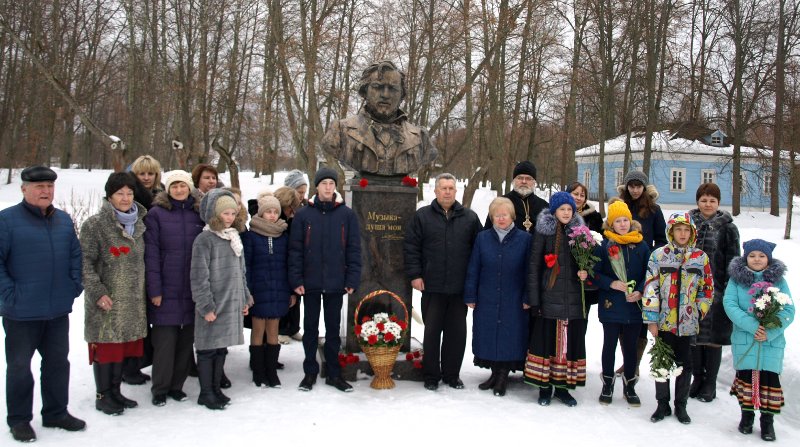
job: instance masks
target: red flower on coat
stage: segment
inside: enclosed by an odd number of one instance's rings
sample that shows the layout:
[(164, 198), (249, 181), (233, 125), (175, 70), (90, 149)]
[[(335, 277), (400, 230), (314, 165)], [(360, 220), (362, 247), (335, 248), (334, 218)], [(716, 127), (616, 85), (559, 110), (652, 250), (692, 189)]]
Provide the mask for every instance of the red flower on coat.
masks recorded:
[(369, 345), (373, 345), (377, 343), (378, 342), (378, 338), (377, 335), (370, 335), (367, 341)]
[(558, 257), (556, 254), (546, 254), (544, 258), (545, 259), (545, 263), (548, 268), (551, 268), (556, 264)]
[(366, 178), (361, 178), (359, 182), (359, 186), (362, 188), (366, 188), (369, 182), (368, 181)]
[(608, 249), (609, 257), (614, 260), (618, 259), (620, 250), (619, 246), (614, 244), (615, 245), (611, 245)]
[(113, 246), (111, 246), (109, 250), (113, 256), (118, 257), (120, 256), (120, 251), (117, 247)]
[(130, 247), (126, 246), (120, 246), (119, 249), (120, 252), (124, 254), (128, 254), (130, 251)]

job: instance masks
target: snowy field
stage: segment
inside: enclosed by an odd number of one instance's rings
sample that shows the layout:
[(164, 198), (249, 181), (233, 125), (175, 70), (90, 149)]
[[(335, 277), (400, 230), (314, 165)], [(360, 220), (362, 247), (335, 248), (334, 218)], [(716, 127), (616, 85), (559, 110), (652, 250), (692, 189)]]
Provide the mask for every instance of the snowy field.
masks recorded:
[[(579, 406), (570, 409), (556, 400), (547, 408), (536, 405), (537, 390), (522, 383), (520, 372), (512, 375), (507, 396), (499, 398), (476, 387), (489, 373), (472, 365), (471, 339), (468, 344), (461, 376), (467, 387), (461, 391), (442, 386), (436, 393), (424, 390), (421, 383), (398, 381), (394, 390), (379, 391), (369, 388), (370, 377), (359, 377), (353, 393), (343, 394), (319, 380), (313, 391), (305, 393), (295, 389), (302, 377), (303, 347), (298, 341), (282, 347), (281, 358), (287, 368), (279, 373), (284, 389), (256, 389), (250, 381), (247, 346), (232, 347), (225, 369), (234, 386), (225, 392), (234, 400), (225, 411), (211, 411), (195, 404), (199, 389), (196, 379), (190, 377), (184, 388), (190, 400), (180, 403), (170, 400), (164, 408), (151, 406), (149, 386), (123, 386), (123, 394), (138, 401), (140, 406), (117, 417), (106, 416), (94, 409), (94, 383), (83, 335), (83, 296), (75, 300), (70, 336), (71, 346), (70, 412), (88, 422), (88, 430), (76, 434), (41, 427), (38, 380), (39, 358), (35, 355), (32, 366), (36, 380), (33, 427), (37, 431), (38, 445), (53, 446), (191, 446), (250, 445), (325, 446), (384, 445), (483, 445), (499, 443), (526, 445), (552, 445), (582, 443), (593, 446), (684, 445), (761, 445), (757, 421), (754, 434), (747, 436), (737, 433), (739, 411), (736, 399), (727, 394), (734, 372), (729, 348), (725, 348), (717, 389), (718, 399), (708, 404), (691, 399), (687, 409), (693, 420), (690, 426), (681, 425), (673, 416), (655, 425), (648, 420), (656, 405), (653, 380), (646, 376), (649, 356), (643, 360), (643, 377), (638, 388), (643, 407), (631, 409), (623, 400), (619, 380), (612, 405), (603, 407), (597, 401), (600, 391), (602, 328), (594, 308), (590, 314), (587, 338), (588, 385), (573, 392)], [(795, 235), (791, 241), (782, 241), (784, 217), (777, 218), (764, 213), (744, 213), (735, 219), (743, 241), (757, 237), (779, 243), (774, 255), (789, 266), (788, 284), (800, 298), (800, 213), (795, 213)], [(782, 380), (787, 404), (776, 419), (777, 443), (796, 446), (800, 438), (800, 329), (796, 323), (787, 330), (787, 349)], [(109, 170), (57, 170), (56, 207), (82, 202), (98, 206)], [(254, 178), (251, 172), (240, 175), (245, 200), (263, 189), (273, 190), (282, 183), (284, 173), (277, 175), (275, 185), (269, 185), (270, 177)], [(19, 173), (15, 172), (13, 184), (0, 186), (0, 209), (20, 202)], [(483, 220), (494, 192), (480, 189), (476, 194), (473, 208)], [(0, 433), (0, 446), (14, 445), (9, 432)], [(434, 198), (431, 183), (426, 184), (424, 205)], [(422, 326), (414, 322), (411, 335), (422, 340)], [(0, 387), (0, 400), (5, 401), (5, 386)], [(5, 356), (1, 356), (0, 369), (5, 369)], [(221, 175), (223, 182), (230, 184), (227, 174)], [(418, 292), (413, 301), (418, 306)]]

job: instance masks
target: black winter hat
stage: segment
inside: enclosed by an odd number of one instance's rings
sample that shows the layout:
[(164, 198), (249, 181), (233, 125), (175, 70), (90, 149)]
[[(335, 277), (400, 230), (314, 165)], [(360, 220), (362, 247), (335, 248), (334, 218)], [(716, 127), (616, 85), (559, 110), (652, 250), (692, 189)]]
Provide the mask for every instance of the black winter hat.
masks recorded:
[(523, 174), (528, 175), (536, 179), (536, 167), (528, 160), (517, 163), (513, 171), (513, 177), (517, 177), (519, 175)]
[(47, 167), (43, 166), (33, 166), (24, 169), (21, 174), (21, 180), (24, 182), (54, 182), (57, 178), (57, 174), (51, 169)]
[(326, 167), (321, 167), (316, 173), (314, 180), (315, 187), (317, 187), (322, 180), (328, 179), (332, 179), (338, 186), (338, 175), (336, 171), (330, 168)]
[(106, 198), (110, 198), (114, 193), (126, 186), (130, 188), (132, 192), (136, 190), (137, 181), (133, 174), (126, 172), (115, 172), (110, 175), (105, 185)]

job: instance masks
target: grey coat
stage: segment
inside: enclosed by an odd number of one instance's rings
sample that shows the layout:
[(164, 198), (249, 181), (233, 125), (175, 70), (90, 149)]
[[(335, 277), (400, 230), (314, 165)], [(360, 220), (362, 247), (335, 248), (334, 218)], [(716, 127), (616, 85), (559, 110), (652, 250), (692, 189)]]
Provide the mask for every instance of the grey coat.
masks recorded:
[[(237, 257), (231, 248), (230, 241), (223, 239), (211, 231), (204, 231), (196, 237), (193, 245), (191, 267), (191, 290), (196, 309), (195, 314), (195, 346), (197, 350), (208, 350), (243, 344), (243, 308), (250, 300), (246, 283), (244, 254)], [(216, 321), (208, 323), (203, 316), (213, 311), (216, 315)]]
[[(145, 337), (147, 330), (144, 257), (145, 249), (143, 238), (145, 227), (142, 219), (147, 213), (145, 207), (137, 203), (138, 217), (132, 237), (127, 234), (115, 216), (113, 207), (110, 202), (104, 201), (100, 211), (86, 220), (81, 227), (80, 240), (82, 250), (85, 317), (84, 337), (88, 343), (120, 343), (134, 341)], [(97, 300), (104, 295), (108, 295), (114, 303), (109, 311), (105, 311), (97, 306)]]

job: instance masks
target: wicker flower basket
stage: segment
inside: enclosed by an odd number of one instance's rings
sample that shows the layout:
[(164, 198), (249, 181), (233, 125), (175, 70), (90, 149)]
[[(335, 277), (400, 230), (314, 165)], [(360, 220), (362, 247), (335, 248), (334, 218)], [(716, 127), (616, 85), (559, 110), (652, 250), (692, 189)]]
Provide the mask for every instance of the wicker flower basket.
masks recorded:
[[(369, 386), (374, 389), (390, 389), (395, 387), (395, 384), (391, 377), (392, 372), (399, 352), (403, 344), (403, 340), (399, 340), (395, 346), (376, 346), (362, 345), (361, 348), (365, 354), (374, 372), (374, 378)], [(354, 318), (355, 324), (358, 324), (358, 316), (362, 304), (380, 295), (388, 295), (397, 301), (402, 307), (405, 313), (404, 320), (407, 325), (408, 321), (408, 312), (406, 307), (401, 298), (392, 292), (385, 290), (377, 290), (365, 296), (359, 303), (354, 312)]]

